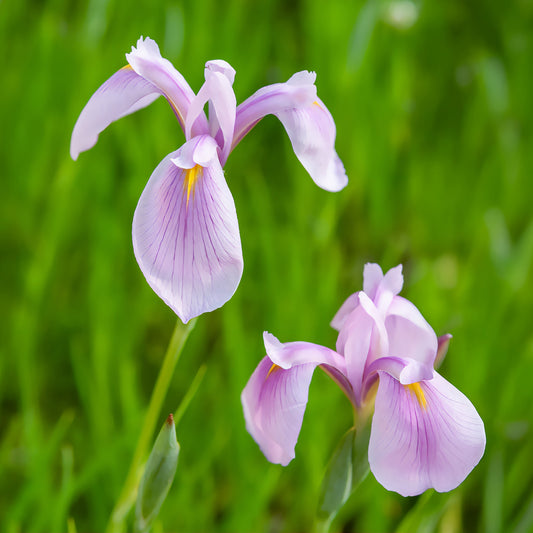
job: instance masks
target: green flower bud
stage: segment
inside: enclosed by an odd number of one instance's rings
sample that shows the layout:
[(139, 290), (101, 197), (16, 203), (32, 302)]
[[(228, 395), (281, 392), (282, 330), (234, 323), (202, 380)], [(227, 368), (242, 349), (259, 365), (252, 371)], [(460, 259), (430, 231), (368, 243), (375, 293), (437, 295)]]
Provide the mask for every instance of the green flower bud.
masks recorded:
[(156, 440), (145, 467), (144, 473), (139, 488), (136, 505), (136, 527), (138, 531), (143, 532), (149, 531), (167, 495), (175, 475), (180, 447), (177, 441), (173, 415), (170, 413)]

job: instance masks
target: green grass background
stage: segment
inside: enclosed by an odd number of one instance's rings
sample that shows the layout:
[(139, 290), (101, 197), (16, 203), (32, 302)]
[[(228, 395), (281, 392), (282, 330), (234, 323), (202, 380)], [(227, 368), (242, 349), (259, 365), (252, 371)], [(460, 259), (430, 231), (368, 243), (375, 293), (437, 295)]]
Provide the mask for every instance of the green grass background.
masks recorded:
[(159, 160), (183, 143), (182, 134), (164, 99), (108, 128), (94, 148), (73, 162), (68, 153), (71, 130), (80, 111), (96, 88), (126, 62), (124, 55), (141, 35), (153, 37), (195, 90), (202, 86), (204, 61), (222, 57), (236, 68), (235, 90), (239, 102), (264, 85), (285, 80), (300, 69), (316, 70), (318, 92), (337, 122), (337, 147), (351, 182), (337, 195), (317, 189), (297, 160), (282, 126), (274, 117), (266, 117), (232, 154), (224, 171), (237, 206), (245, 261), (244, 277), (233, 299), (221, 309), (200, 318), (179, 363), (160, 420), (176, 409), (202, 363), (208, 367), (200, 389), (177, 428), (181, 451), (176, 478), (154, 530), (184, 532), (299, 532), (312, 530), (323, 472), (331, 452), (350, 423), (351, 409), (341, 392), (322, 372), (316, 372), (295, 459), (287, 468), (269, 464), (245, 430), (239, 395), (263, 353), (261, 332), (268, 329), (283, 341), (306, 340), (334, 347), (335, 334), (328, 323), (346, 296), (361, 288), (363, 263), (374, 260), (386, 269), (404, 263), (404, 295), (414, 302), (439, 334), (450, 332), (455, 335), (441, 372), (473, 401), (486, 424), (487, 448), (481, 463), (458, 489), (444, 495), (430, 491), (418, 498), (403, 498), (382, 488), (370, 474), (337, 517), (332, 530), (371, 532), (402, 531), (533, 532), (533, 330), (532, 105), (533, 3), (529, 0), (506, 3), (490, 0), (418, 1), (418, 19), (410, 29), (400, 29), (387, 21), (387, 3), (370, 0), (225, 1), (1, 0), (0, 9), (1, 96), (0, 101), (1, 210), (0, 215), (0, 525), (5, 532), (103, 532), (128, 468), (150, 395), (176, 318), (148, 287), (133, 257), (130, 224), (139, 194)]

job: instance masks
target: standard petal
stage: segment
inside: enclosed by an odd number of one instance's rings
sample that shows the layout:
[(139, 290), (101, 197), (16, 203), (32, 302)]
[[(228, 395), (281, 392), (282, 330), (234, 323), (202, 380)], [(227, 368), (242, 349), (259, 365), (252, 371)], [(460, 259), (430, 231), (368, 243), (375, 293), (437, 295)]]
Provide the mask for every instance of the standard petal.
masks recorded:
[(313, 362), (296, 366), (286, 370), (274, 365), (267, 355), (261, 362), (252, 375), (242, 393), (241, 397), (247, 429), (257, 443), (268, 460), (286, 466), (295, 456), (295, 446), (299, 435), (308, 398), (308, 391), (312, 375), (317, 365)]
[[(133, 222), (133, 242), (135, 255), (142, 271), (151, 287), (178, 315), (184, 322), (203, 313), (221, 307), (234, 293), (240, 281), (243, 265), (242, 252), (235, 205), (217, 158), (212, 158), (212, 164), (202, 167), (195, 156), (200, 153), (202, 161), (206, 159), (206, 153), (216, 150), (216, 143), (209, 135), (189, 141), (182, 149), (167, 156), (155, 170), (143, 192), (136, 209)], [(182, 151), (186, 151), (196, 142), (192, 157), (196, 165), (191, 168), (182, 168), (173, 163), (173, 159), (180, 161)]]
[[(225, 162), (232, 146), (236, 113), (236, 98), (232, 86), (232, 82), (235, 72), (230, 65), (220, 60), (206, 63), (205, 74), (206, 81), (191, 104), (186, 119), (185, 132), (188, 139), (192, 127), (198, 116), (202, 114), (205, 103), (209, 101), (209, 117), (210, 135), (218, 141), (221, 150), (220, 161)], [(220, 131), (220, 137), (216, 134)]]
[(331, 327), (332, 327), (338, 331), (340, 331), (349, 315), (352, 313), (359, 304), (359, 300), (358, 293), (354, 293), (347, 298), (338, 311), (330, 323)]
[(379, 286), (383, 279), (383, 273), (381, 268), (378, 264), (374, 263), (368, 263), (364, 265), (363, 281), (363, 290), (367, 295), (370, 299), (374, 300)]
[(161, 93), (157, 87), (137, 74), (129, 67), (124, 67), (108, 79), (92, 96), (82, 111), (75, 125), (72, 135), (70, 149), (71, 157), (76, 160), (80, 152), (90, 149), (96, 144), (99, 134), (112, 122), (152, 103)]
[(236, 112), (235, 133), (232, 146), (232, 150), (252, 128), (264, 117), (269, 114), (276, 114), (283, 111), (311, 105), (316, 99), (315, 74), (304, 71), (294, 75), (287, 83), (280, 83), (263, 87), (239, 105)]
[(405, 386), (384, 371), (380, 373), (369, 447), (369, 459), (370, 467), (376, 478), (385, 488), (405, 496), (417, 495), (430, 488), (443, 492), (451, 490), (458, 486), (476, 465), (483, 455), (486, 441), (483, 422), (471, 402), (459, 391), (435, 372), (432, 380)]
[(281, 111), (276, 114), (284, 126), (291, 141), (294, 152), (315, 183), (320, 187), (328, 191), (336, 192), (344, 188), (348, 182), (344, 167), (334, 148), (336, 132), (334, 121), (329, 111), (321, 100), (317, 99), (308, 106)]
[(366, 312), (362, 305), (358, 305), (355, 309), (346, 319), (339, 334), (336, 345), (336, 350), (345, 357), (346, 365), (346, 374), (352, 386), (357, 405), (361, 405), (362, 395), (363, 376), (370, 350), (375, 323), (374, 319)]
[[(161, 56), (157, 43), (149, 38), (144, 39), (141, 37), (138, 41), (136, 47), (132, 47), (131, 53), (125, 54), (128, 62), (135, 72), (154, 85), (167, 99), (175, 113), (183, 129), (185, 129), (185, 120), (189, 106), (195, 95), (183, 76), (179, 73), (169, 61)], [(198, 118), (192, 131), (193, 136), (208, 133), (206, 116), (202, 115)]]
[(389, 344), (389, 355), (404, 357), (410, 357), (419, 361), (424, 364), (433, 365), (437, 353), (438, 343), (436, 335), (434, 331), (415, 306), (410, 301), (398, 296), (394, 296), (387, 310), (387, 314), (385, 320), (385, 326), (388, 334)]

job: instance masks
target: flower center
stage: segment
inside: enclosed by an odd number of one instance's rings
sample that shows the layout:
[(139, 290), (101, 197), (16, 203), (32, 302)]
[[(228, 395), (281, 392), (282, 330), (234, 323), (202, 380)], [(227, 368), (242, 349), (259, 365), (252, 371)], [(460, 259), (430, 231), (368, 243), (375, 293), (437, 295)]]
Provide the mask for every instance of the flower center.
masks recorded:
[(266, 378), (265, 376), (265, 380), (273, 373), (281, 368), (281, 367), (275, 364), (272, 364), (272, 365), (268, 372)]
[(423, 390), (419, 382), (418, 382), (403, 386), (417, 399), (420, 406), (425, 411), (427, 407), (427, 401)]

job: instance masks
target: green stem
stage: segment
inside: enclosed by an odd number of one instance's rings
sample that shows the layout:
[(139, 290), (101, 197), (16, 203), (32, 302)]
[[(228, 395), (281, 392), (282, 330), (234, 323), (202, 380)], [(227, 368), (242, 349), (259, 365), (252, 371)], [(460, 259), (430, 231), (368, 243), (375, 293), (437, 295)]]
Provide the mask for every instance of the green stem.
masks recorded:
[(168, 347), (153, 391), (134, 455), (122, 490), (113, 510), (106, 529), (107, 533), (117, 533), (124, 530), (124, 520), (135, 502), (138, 487), (142, 474), (142, 467), (153, 439), (154, 432), (159, 420), (161, 408), (169, 386), (176, 365), (188, 336), (194, 327), (196, 320), (191, 320), (186, 326), (178, 320)]

